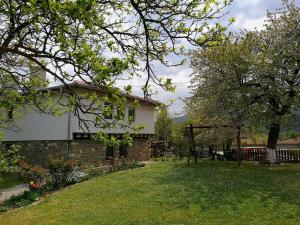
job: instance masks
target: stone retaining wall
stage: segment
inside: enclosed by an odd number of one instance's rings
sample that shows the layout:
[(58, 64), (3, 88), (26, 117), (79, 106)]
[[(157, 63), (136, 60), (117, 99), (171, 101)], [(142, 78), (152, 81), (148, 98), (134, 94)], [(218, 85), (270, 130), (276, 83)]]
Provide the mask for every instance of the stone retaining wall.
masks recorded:
[(24, 160), (25, 160), (29, 163), (35, 165), (40, 165), (44, 166), (47, 165), (47, 162), (50, 156), (52, 156), (55, 158), (64, 158), (66, 157), (67, 145), (67, 141), (50, 141), (46, 140), (48, 141), (33, 141), (11, 142), (3, 142), (2, 145), (2, 150), (6, 149), (5, 145), (11, 144), (15, 144), (21, 146), (20, 150), (20, 154)]
[(72, 140), (69, 144), (69, 151), (68, 148), (67, 141), (34, 141), (12, 142), (4, 142), (0, 144), (0, 150), (4, 150), (6, 149), (5, 145), (10, 144), (16, 144), (21, 146), (20, 153), (27, 162), (31, 164), (38, 165), (47, 166), (48, 157), (52, 156), (55, 158), (64, 158), (78, 160), (85, 166), (92, 166), (99, 167), (114, 164), (114, 165), (123, 163), (125, 161), (142, 161), (149, 160), (150, 156), (150, 148), (151, 140), (148, 138), (133, 138), (133, 144), (128, 149), (128, 155), (126, 159), (119, 157), (119, 151), (116, 149), (114, 153), (114, 160), (106, 160), (106, 148), (102, 146), (93, 140)]

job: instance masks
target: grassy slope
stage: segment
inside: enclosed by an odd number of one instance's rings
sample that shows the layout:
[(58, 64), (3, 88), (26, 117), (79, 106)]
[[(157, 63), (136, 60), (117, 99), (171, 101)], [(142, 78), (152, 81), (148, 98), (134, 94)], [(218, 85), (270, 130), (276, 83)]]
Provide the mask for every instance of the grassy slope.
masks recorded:
[(6, 225), (13, 224), (56, 224), (68, 224), (139, 225), (162, 225), (167, 224), (174, 225), (184, 224), (188, 225), (211, 224), (273, 224), (300, 224), (300, 164), (274, 168), (256, 166), (249, 164), (245, 164), (240, 168), (236, 168), (236, 163), (222, 162), (210, 162), (206, 161), (189, 167), (182, 163), (156, 163), (146, 167), (107, 175), (79, 184), (48, 197), (40, 204), (10, 211), (0, 216), (0, 224)]
[(8, 173), (0, 173), (0, 190), (3, 189), (9, 188), (17, 185), (21, 183), (21, 181), (19, 177), (17, 175)]

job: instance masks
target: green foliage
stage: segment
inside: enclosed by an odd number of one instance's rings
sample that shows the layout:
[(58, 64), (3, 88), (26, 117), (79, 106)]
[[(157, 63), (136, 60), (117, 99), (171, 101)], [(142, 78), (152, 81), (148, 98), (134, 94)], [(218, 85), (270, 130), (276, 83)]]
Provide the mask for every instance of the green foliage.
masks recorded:
[(281, 133), (281, 134), (279, 138), (281, 140), (291, 139), (295, 139), (300, 136), (299, 132), (293, 131), (288, 131)]
[(207, 120), (219, 123), (244, 124), (252, 126), (270, 128), (270, 132), (268, 144), (272, 145), (276, 144), (276, 132), (272, 127), (286, 124), (292, 121), (299, 106), (300, 87), (299, 62), (298, 57), (299, 53), (298, 36), (300, 32), (299, 24), (296, 18), (300, 18), (300, 10), (290, 1), (283, 1), (286, 7), (282, 10), (267, 15), (269, 23), (266, 25), (266, 30), (251, 32), (244, 32), (234, 37), (229, 35), (222, 44), (204, 50), (198, 51), (192, 54), (192, 66), (194, 70), (192, 83), (193, 95), (189, 100), (188, 104), (187, 111), (199, 118), (199, 113), (202, 117), (203, 121)]
[(51, 181), (51, 178), (48, 170), (40, 166), (34, 166), (27, 164), (25, 161), (20, 163), (20, 169), (21, 167), (20, 175), (23, 181), (28, 184), (31, 182), (33, 182), (37, 184), (43, 185)]
[(155, 139), (159, 141), (163, 141), (166, 147), (170, 146), (172, 142), (173, 126), (173, 122), (168, 113), (168, 112), (167, 108), (161, 108), (158, 113), (155, 124)]
[(17, 173), (11, 173), (3, 172), (1, 173), (0, 174), (0, 189), (4, 189), (13, 187), (19, 185), (21, 183), (21, 179), (19, 174)]
[(38, 199), (39, 195), (39, 193), (38, 192), (26, 191), (25, 192), (18, 195), (13, 196), (4, 202), (2, 207), (0, 207), (1, 212), (2, 211), (6, 211), (9, 208), (17, 208), (26, 206), (32, 203)]
[[(222, 9), (231, 3), (231, 0), (185, 0), (175, 1), (171, 0), (155, 2), (147, 1), (127, 1), (123, 0), (111, 1), (82, 0), (70, 1), (45, 0), (13, 1), (0, 0), (0, 15), (2, 22), (0, 32), (0, 127), (10, 128), (16, 120), (26, 114), (28, 110), (33, 108), (38, 111), (56, 115), (72, 110), (82, 123), (83, 128), (87, 129), (90, 122), (99, 129), (112, 127), (118, 124), (125, 126), (132, 126), (120, 122), (118, 117), (113, 117), (112, 121), (105, 119), (103, 115), (103, 103), (107, 98), (115, 106), (119, 107), (125, 104), (125, 97), (131, 90), (131, 86), (125, 87), (125, 95), (119, 88), (115, 88), (117, 80), (139, 78), (142, 71), (146, 71), (147, 79), (143, 88), (146, 97), (150, 97), (149, 81), (151, 80), (166, 90), (175, 91), (174, 86), (169, 78), (163, 79), (154, 73), (153, 60), (165, 66), (173, 65), (168, 59), (170, 54), (182, 55), (185, 51), (182, 40), (187, 40), (190, 44), (204, 46), (217, 43), (224, 38), (223, 34), (227, 26), (217, 23), (211, 28), (212, 21), (222, 15)], [(49, 80), (57, 80), (67, 86), (60, 91), (69, 98), (67, 108), (64, 101), (52, 101), (50, 94), (44, 88), (49, 84), (33, 77), (39, 71), (46, 71)], [(68, 82), (80, 79), (84, 83), (91, 82), (93, 87), (105, 94), (96, 98), (94, 93), (88, 94), (77, 93), (74, 89), (68, 87)], [(13, 119), (8, 119), (6, 114), (13, 109)], [(83, 112), (92, 117), (91, 121), (82, 116)], [(91, 105), (86, 105), (86, 100), (92, 101)], [(176, 65), (181, 65), (184, 61), (179, 61)]]
[(110, 135), (106, 133), (102, 132), (98, 132), (94, 137), (96, 141), (100, 144), (105, 146), (108, 147), (108, 146), (117, 148), (118, 147), (122, 145), (132, 146), (132, 138), (130, 133), (128, 132), (124, 133), (121, 138), (117, 138), (116, 136)]
[(79, 166), (78, 161), (70, 160), (66, 161), (62, 159), (59, 159), (49, 158), (48, 166), (49, 168), (49, 172), (51, 176), (51, 183), (54, 189), (58, 189), (68, 184), (68, 179), (72, 172)]
[(176, 155), (181, 158), (187, 156), (190, 149), (189, 130), (186, 129), (186, 128), (188, 124), (186, 123), (182, 123), (184, 124), (180, 124), (174, 125), (173, 132), (173, 138), (172, 136), (173, 144), (173, 150)]
[(0, 173), (1, 171), (10, 172), (15, 172), (17, 169), (19, 160), (21, 159), (19, 152), (20, 146), (16, 145), (12, 145), (6, 150), (0, 151)]
[(105, 174), (106, 174), (123, 170), (133, 169), (143, 167), (145, 166), (145, 164), (141, 162), (134, 162), (130, 163), (126, 162), (120, 166), (112, 168), (109, 170), (104, 170), (97, 168), (92, 168), (88, 170), (88, 178), (93, 178), (101, 176)]
[(141, 162), (134, 162), (132, 163), (125, 163), (119, 167), (118, 167), (116, 171), (125, 170), (138, 168), (146, 166), (145, 165), (145, 164)]

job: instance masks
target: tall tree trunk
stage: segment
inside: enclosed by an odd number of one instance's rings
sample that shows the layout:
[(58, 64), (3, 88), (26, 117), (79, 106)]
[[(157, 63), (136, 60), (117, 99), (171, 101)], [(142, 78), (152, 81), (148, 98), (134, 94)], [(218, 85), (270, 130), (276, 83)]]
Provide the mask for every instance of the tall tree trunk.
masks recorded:
[(272, 123), (269, 129), (268, 139), (267, 144), (267, 148), (274, 149), (276, 148), (277, 142), (279, 137), (280, 129), (280, 124), (278, 123)]

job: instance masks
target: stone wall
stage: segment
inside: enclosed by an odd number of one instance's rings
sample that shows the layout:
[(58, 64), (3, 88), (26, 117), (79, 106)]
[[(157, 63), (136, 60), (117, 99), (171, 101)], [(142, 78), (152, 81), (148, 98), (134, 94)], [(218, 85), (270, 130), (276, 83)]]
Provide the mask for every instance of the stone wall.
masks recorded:
[(102, 146), (94, 140), (72, 140), (69, 145), (69, 151), (67, 145), (67, 141), (35, 141), (13, 142), (4, 142), (0, 145), (0, 149), (5, 150), (5, 144), (16, 144), (21, 146), (20, 153), (27, 162), (31, 164), (38, 165), (47, 166), (48, 157), (52, 156), (55, 158), (64, 158), (78, 160), (85, 166), (89, 165), (99, 167), (115, 164), (114, 165), (123, 163), (125, 161), (144, 161), (150, 159), (150, 148), (151, 140), (145, 137), (143, 138), (133, 138), (133, 144), (128, 149), (128, 154), (126, 159), (119, 157), (119, 151), (117, 148), (114, 152), (114, 160), (106, 160), (106, 148)]
[[(47, 165), (47, 162), (50, 156), (52, 156), (55, 158), (65, 158), (67, 149), (67, 141), (24, 141), (20, 142), (3, 142), (2, 145), (4, 146), (8, 144), (15, 144), (21, 146), (20, 150), (20, 154), (24, 160), (31, 164), (44, 166)], [(4, 147), (2, 147), (3, 150), (7, 149)]]
[(133, 140), (133, 144), (128, 149), (128, 158), (129, 160), (140, 161), (146, 161), (150, 159), (151, 150), (150, 148), (151, 144), (151, 140), (148, 138), (134, 138)]
[(99, 167), (111, 164), (110, 160), (106, 160), (106, 151), (105, 147), (101, 146), (100, 144), (93, 140), (74, 140), (70, 142), (69, 159), (73, 159), (78, 160), (84, 164), (93, 165), (91, 166)]

